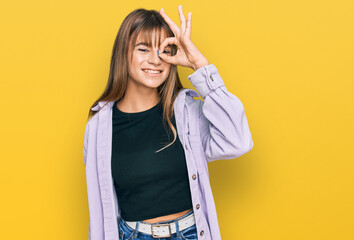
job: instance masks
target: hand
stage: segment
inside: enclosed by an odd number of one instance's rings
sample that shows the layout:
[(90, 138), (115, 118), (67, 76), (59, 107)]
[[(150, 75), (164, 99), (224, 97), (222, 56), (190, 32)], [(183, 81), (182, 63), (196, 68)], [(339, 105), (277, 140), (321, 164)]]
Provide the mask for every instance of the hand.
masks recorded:
[[(182, 10), (182, 5), (179, 5), (178, 8), (181, 24), (181, 28), (178, 27), (166, 14), (161, 8), (159, 12), (171, 29), (175, 36), (167, 38), (162, 42), (159, 48), (160, 52), (159, 57), (164, 61), (176, 65), (180, 65), (185, 67), (189, 67), (195, 70), (199, 68), (209, 64), (207, 60), (196, 47), (191, 40), (191, 12), (188, 13), (187, 24)], [(177, 46), (178, 49), (176, 54), (174, 56), (170, 56), (164, 53), (164, 49), (169, 44), (173, 44)]]

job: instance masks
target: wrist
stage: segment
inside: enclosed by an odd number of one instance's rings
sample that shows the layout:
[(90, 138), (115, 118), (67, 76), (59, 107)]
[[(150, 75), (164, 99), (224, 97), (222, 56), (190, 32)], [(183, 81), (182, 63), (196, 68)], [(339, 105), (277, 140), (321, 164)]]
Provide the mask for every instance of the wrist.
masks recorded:
[(195, 71), (202, 67), (207, 66), (205, 65), (209, 65), (209, 62), (207, 60), (203, 60), (203, 61), (196, 63), (193, 64), (192, 67)]

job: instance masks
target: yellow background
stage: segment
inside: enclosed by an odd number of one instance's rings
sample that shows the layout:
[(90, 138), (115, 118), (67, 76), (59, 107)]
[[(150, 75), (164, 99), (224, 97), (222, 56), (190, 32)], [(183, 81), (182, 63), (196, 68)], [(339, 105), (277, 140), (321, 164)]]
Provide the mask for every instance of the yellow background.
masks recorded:
[[(157, 10), (161, 8), (179, 25), (177, 6), (183, 4), (184, 13), (192, 12), (192, 40), (207, 59), (217, 67), (229, 91), (239, 97), (244, 104), (254, 142), (254, 150), (237, 159), (217, 161), (209, 164), (211, 183), (216, 203), (222, 239), (255, 240), (318, 240), (331, 239), (354, 240), (353, 138), (354, 40), (354, 5), (352, 1), (277, 1), (273, 0), (227, 1), (40, 1), (8, 1), (0, 0), (1, 125), (0, 210), (0, 239), (87, 239), (88, 223), (88, 206), (84, 163), (82, 157), (83, 135), (89, 108), (103, 90), (107, 82), (112, 46), (121, 22), (128, 13), (139, 7)], [(194, 88), (187, 78), (194, 70), (179, 66), (179, 72), (185, 87)]]

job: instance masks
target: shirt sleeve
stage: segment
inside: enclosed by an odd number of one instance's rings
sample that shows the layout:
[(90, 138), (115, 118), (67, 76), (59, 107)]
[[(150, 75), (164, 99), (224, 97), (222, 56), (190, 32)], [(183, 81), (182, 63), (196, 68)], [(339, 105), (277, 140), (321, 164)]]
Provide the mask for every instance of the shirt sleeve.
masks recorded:
[[(85, 129), (84, 136), (83, 153), (83, 157), (85, 166), (86, 168), (87, 152), (88, 143), (89, 131), (89, 123), (87, 123)], [(90, 222), (90, 218), (89, 216), (88, 227), (88, 240), (91, 240), (91, 235)]]
[(196, 89), (204, 101), (200, 100), (199, 123), (199, 130), (202, 143), (208, 163), (209, 162), (220, 159), (234, 159), (250, 151), (254, 145), (242, 102), (233, 94), (228, 91), (217, 69), (214, 64), (210, 64), (198, 69), (192, 74), (187, 77)]
[(89, 124), (87, 123), (85, 128), (84, 137), (83, 152), (83, 157), (85, 166), (86, 166), (87, 152), (88, 143), (89, 131)]

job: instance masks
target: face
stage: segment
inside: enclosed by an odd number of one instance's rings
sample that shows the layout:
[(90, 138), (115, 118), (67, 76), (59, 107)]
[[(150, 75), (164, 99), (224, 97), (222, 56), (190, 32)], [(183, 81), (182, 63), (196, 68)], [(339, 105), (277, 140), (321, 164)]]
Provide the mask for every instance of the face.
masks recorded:
[[(151, 47), (144, 43), (139, 35), (137, 39), (136, 43), (133, 49), (128, 49), (133, 52), (128, 53), (128, 57), (132, 53), (132, 60), (129, 64), (129, 81), (132, 83), (150, 88), (156, 88), (162, 84), (167, 78), (170, 72), (171, 64), (164, 61), (158, 57), (158, 52), (160, 43), (156, 43), (157, 39), (153, 39)], [(164, 52), (168, 54), (172, 52), (170, 47), (165, 47)], [(165, 32), (161, 31), (161, 43), (166, 37)], [(157, 70), (158, 73), (154, 72), (145, 71), (149, 69), (152, 70)], [(157, 35), (153, 34), (154, 38)]]

